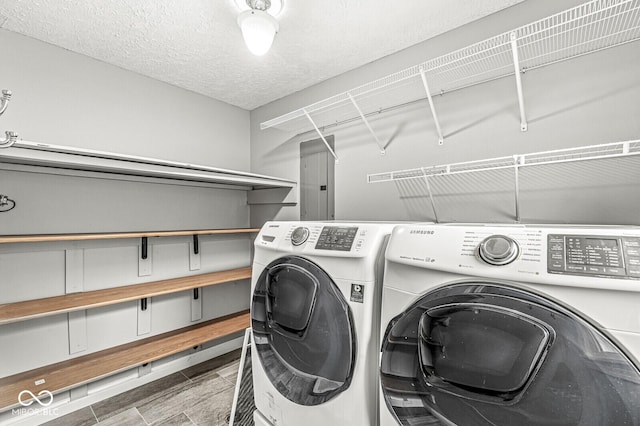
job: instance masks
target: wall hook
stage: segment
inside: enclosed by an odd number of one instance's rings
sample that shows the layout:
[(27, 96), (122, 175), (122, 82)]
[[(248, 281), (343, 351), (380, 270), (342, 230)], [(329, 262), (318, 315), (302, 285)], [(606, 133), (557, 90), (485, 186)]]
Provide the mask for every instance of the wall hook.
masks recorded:
[[(5, 131), (6, 137), (4, 140), (0, 140), (0, 148), (7, 148), (12, 146), (16, 141), (18, 136), (17, 133), (10, 131)], [(2, 96), (0, 99), (0, 117), (4, 113), (7, 107), (12, 94), (11, 90), (3, 89), (2, 92)]]
[(12, 146), (17, 140), (18, 134), (14, 132), (10, 131), (6, 131), (5, 134), (6, 134), (6, 138), (4, 140), (0, 140), (0, 148), (8, 148)]
[(16, 206), (16, 202), (8, 197), (7, 195), (0, 194), (0, 213), (5, 212), (12, 210)]
[(2, 91), (2, 96), (0, 99), (0, 115), (2, 115), (6, 109), (10, 100), (12, 93), (10, 90), (4, 89)]

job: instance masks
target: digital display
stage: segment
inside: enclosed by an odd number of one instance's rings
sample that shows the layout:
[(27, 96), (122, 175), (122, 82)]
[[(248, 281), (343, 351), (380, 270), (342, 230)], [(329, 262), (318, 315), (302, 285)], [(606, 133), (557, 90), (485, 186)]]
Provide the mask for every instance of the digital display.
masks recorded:
[(630, 278), (636, 279), (640, 278), (640, 238), (628, 237), (569, 235), (548, 235), (547, 270), (552, 273), (561, 273), (583, 275), (595, 275), (607, 277)]
[(618, 240), (616, 239), (604, 239), (586, 238), (585, 240), (588, 246), (604, 248), (605, 249), (616, 249), (617, 251), (618, 245)]
[(579, 265), (589, 265), (607, 267), (619, 267), (623, 266), (617, 239), (601, 239), (577, 237), (567, 237), (567, 250), (566, 255), (568, 264)]
[(315, 247), (316, 249), (327, 250), (350, 251), (358, 231), (358, 227), (348, 227), (324, 226), (322, 230)]

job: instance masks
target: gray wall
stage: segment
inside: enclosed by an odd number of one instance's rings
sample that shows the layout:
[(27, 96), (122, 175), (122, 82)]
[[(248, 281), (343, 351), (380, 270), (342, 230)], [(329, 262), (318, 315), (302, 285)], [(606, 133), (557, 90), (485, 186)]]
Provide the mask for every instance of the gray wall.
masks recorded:
[(0, 88), (13, 90), (10, 106), (0, 120), (2, 133), (6, 130), (14, 130), (25, 140), (114, 152), (249, 171), (249, 114), (246, 110), (160, 82), (49, 44), (4, 30), (0, 30), (2, 65), (0, 69)]
[[(0, 131), (13, 130), (24, 140), (157, 158), (246, 171), (250, 169), (249, 111), (238, 108), (15, 33), (0, 29), (0, 43), (3, 61), (0, 71), (0, 88), (13, 90), (9, 107), (0, 119)], [(0, 214), (0, 234), (130, 231), (238, 227), (249, 226), (249, 213), (245, 192), (212, 188), (105, 180), (92, 177), (75, 178), (45, 174), (10, 171), (0, 166), (0, 192), (17, 201), (17, 209)]]
[[(327, 133), (335, 135), (336, 152), (340, 160), (336, 167), (336, 219), (369, 220), (434, 220), (424, 189), (390, 183), (366, 184), (366, 174), (581, 146), (638, 139), (640, 135), (640, 50), (635, 42), (630, 44), (525, 73), (523, 77), (525, 103), (529, 124), (528, 132), (521, 132), (514, 78), (507, 78), (435, 97), (434, 101), (445, 136), (445, 146), (438, 146), (436, 131), (426, 102), (372, 119), (372, 126), (384, 143), (391, 141), (385, 156), (380, 155), (377, 145), (361, 121)], [(375, 62), (255, 110), (251, 114), (252, 171), (298, 179), (299, 142), (318, 137), (311, 133), (299, 136), (275, 129), (259, 130), (260, 123), (373, 80), (577, 5), (581, 1), (528, 1)], [(595, 195), (587, 190), (551, 194), (548, 190), (565, 183), (551, 179), (544, 182), (526, 198), (522, 222), (551, 222), (640, 223), (638, 214), (640, 178), (636, 176), (630, 186), (635, 191), (632, 195), (614, 196), (606, 188)], [(493, 208), (491, 204), (476, 209), (472, 202), (474, 194), (470, 194), (456, 209), (442, 214), (440, 220), (497, 222), (514, 220), (512, 212)], [(280, 219), (296, 219), (299, 215), (299, 207), (269, 206), (261, 209), (252, 208), (252, 224), (256, 226), (274, 216)], [(513, 196), (497, 182), (492, 190), (502, 199)], [(608, 205), (599, 198), (604, 191), (615, 205)], [(576, 200), (586, 201), (588, 208), (576, 207)], [(629, 175), (622, 175), (614, 184), (624, 181)], [(483, 201), (491, 199), (492, 194), (482, 194)]]

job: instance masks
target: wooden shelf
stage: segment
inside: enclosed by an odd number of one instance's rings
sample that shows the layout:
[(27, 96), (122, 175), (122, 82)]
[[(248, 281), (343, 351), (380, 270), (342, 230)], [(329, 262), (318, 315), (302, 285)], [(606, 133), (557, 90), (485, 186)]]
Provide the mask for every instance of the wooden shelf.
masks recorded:
[(240, 280), (251, 278), (251, 267), (245, 267), (236, 269), (164, 280), (132, 285), (123, 286), (85, 292), (73, 293), (65, 295), (19, 302), (0, 305), (0, 325), (20, 321), (51, 315), (109, 305), (150, 297)]
[(107, 239), (141, 238), (144, 237), (166, 237), (177, 236), (200, 235), (237, 234), (238, 233), (258, 233), (260, 229), (254, 228), (240, 228), (236, 229), (223, 229), (201, 230), (165, 231), (133, 232), (82, 234), (60, 234), (30, 235), (0, 236), (0, 243), (46, 242), (63, 241), (98, 240)]
[(25, 389), (36, 395), (44, 390), (54, 393), (66, 390), (142, 364), (157, 360), (207, 342), (245, 330), (250, 324), (249, 311), (238, 313), (137, 341), (90, 354), (0, 379), (0, 410), (18, 405), (18, 394)]

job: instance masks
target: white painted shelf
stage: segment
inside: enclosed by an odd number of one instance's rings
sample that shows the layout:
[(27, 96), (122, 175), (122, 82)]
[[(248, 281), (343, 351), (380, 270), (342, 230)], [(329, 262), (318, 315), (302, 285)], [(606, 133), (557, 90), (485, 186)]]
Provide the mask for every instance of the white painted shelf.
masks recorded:
[(119, 176), (150, 178), (157, 178), (172, 182), (197, 182), (203, 184), (231, 186), (235, 189), (251, 190), (256, 189), (296, 188), (296, 182), (281, 178), (194, 164), (184, 163), (108, 152), (83, 149), (25, 141), (18, 141), (8, 148), (0, 149), (0, 164), (46, 167), (64, 174), (65, 171), (98, 172), (102, 177), (115, 179)]
[(435, 119), (440, 144), (444, 140), (431, 99), (431, 95), (442, 94), (474, 85), (509, 76), (515, 77), (520, 107), (522, 131), (527, 129), (526, 116), (523, 103), (521, 74), (527, 71), (640, 39), (640, 0), (595, 0), (439, 57), (418, 64), (411, 67), (261, 123), (261, 129), (275, 128), (289, 132), (302, 133), (313, 130), (317, 131), (356, 120), (363, 120), (378, 143), (366, 117), (418, 101), (429, 100), (431, 114), (425, 109), (425, 118)]

